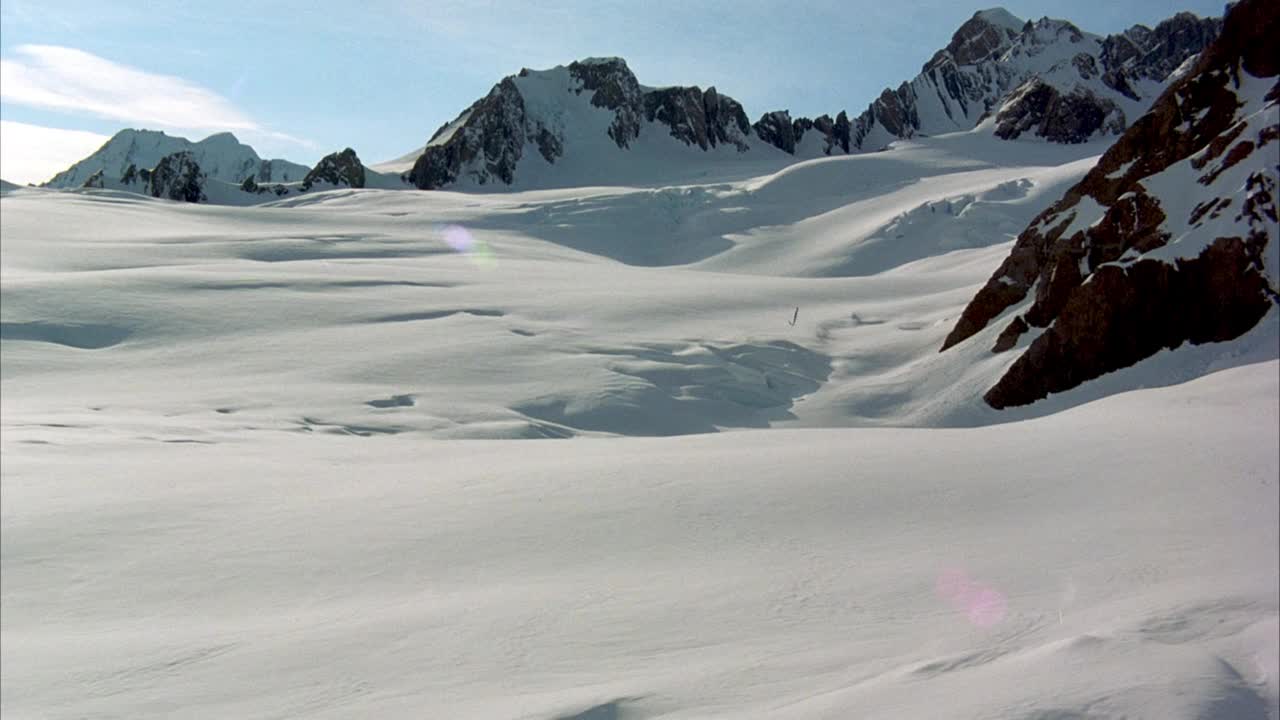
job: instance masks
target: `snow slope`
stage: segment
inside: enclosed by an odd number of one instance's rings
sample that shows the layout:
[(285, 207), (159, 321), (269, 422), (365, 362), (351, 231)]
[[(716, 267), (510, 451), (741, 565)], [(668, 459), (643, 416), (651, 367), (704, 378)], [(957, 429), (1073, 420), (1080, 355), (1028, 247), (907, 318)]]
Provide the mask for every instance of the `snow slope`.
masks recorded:
[(1104, 146), (997, 140), (978, 131), (902, 142), (884, 153), (823, 158), (737, 179), (731, 174), (681, 185), (587, 187), (487, 194), (349, 189), (313, 192), (250, 208), (175, 203), (112, 190), (12, 189), (0, 198), (0, 605), (0, 711), (7, 717), (430, 717), (535, 719), (948, 717), (1277, 718), (1278, 314), (1235, 342), (1177, 349), (1026, 408), (995, 412), (980, 397), (1010, 361), (988, 351), (996, 331), (939, 355), (944, 335), (1027, 222), (1087, 171)]
[(163, 442), (98, 428), (42, 426), (33, 415), (5, 412), (3, 500), (3, 700), (5, 717), (490, 718), (1076, 718), (1266, 720), (1277, 713), (1277, 395), (1277, 362), (1219, 373), (1183, 386), (1116, 396), (1048, 418), (976, 430), (759, 431), (683, 438), (423, 443), (413, 437), (345, 438), (238, 430), (215, 438), (193, 433), (189, 416), (156, 418), (154, 433), (187, 442)]

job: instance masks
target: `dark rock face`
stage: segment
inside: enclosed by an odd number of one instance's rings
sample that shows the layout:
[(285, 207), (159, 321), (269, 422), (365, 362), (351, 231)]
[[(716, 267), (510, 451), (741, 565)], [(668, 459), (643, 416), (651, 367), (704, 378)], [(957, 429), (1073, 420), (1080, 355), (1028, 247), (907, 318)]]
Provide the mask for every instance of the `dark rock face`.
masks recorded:
[(663, 123), (669, 127), (671, 136), (687, 144), (696, 145), (705, 150), (709, 145), (706, 123), (706, 115), (702, 99), (702, 93), (698, 87), (672, 87), (656, 90), (644, 96), (646, 119)]
[(877, 123), (892, 135), (901, 138), (910, 137), (920, 125), (916, 105), (916, 96), (910, 85), (904, 83), (896, 90), (892, 91), (886, 88), (879, 97), (859, 119), (860, 123), (856, 137), (859, 147), (871, 128)]
[(983, 397), (994, 409), (1028, 404), (1055, 392), (1063, 391), (1187, 341), (1193, 344), (1231, 340), (1250, 330), (1266, 313), (1271, 303), (1267, 298), (1268, 283), (1262, 274), (1252, 269), (1267, 241), (1265, 236), (1252, 241), (1228, 236), (1213, 243), (1197, 258), (1169, 263), (1145, 259), (1129, 266), (1107, 265), (1093, 273), (1089, 283), (1077, 287), (1057, 316), (1057, 321), (1040, 336)]
[(1088, 90), (1078, 89), (1066, 95), (1035, 77), (1013, 92), (1009, 100), (997, 113), (995, 134), (1002, 139), (1013, 139), (1028, 131), (1053, 142), (1068, 144), (1085, 142), (1096, 133), (1120, 134), (1126, 125), (1124, 114), (1114, 102), (1098, 97)]
[(104, 186), (104, 174), (102, 170), (98, 170), (88, 177), (81, 186), (83, 188), (91, 188), (102, 189)]
[(454, 182), (458, 179), (464, 165), (478, 158), (483, 162), (476, 178), (481, 184), (495, 179), (507, 184), (513, 181), (515, 168), (521, 157), (525, 140), (525, 114), (524, 101), (513, 79), (508, 77), (492, 89), (488, 95), (469, 108), (467, 118), (447, 141), (427, 147), (415, 163), (408, 176), (409, 181), (421, 189), (435, 189)]
[[(1234, 339), (1253, 327), (1280, 298), (1273, 277), (1268, 277), (1262, 258), (1274, 238), (1278, 215), (1274, 171), (1280, 128), (1239, 114), (1243, 102), (1236, 93), (1242, 69), (1255, 77), (1274, 78), (1280, 73), (1280, 61), (1267, 43), (1280, 31), (1280, 8), (1267, 0), (1242, 0), (1227, 13), (1220, 35), (1185, 76), (1181, 78), (1103, 155), (1095, 169), (1021, 233), (1010, 255), (972, 301), (944, 343), (943, 350), (969, 338), (1011, 308), (1031, 298), (1031, 306), (1008, 321), (992, 351), (1005, 352), (1027, 331), (1041, 332), (984, 398), (995, 408), (1026, 404), (1149, 357), (1162, 348)], [(1185, 221), (1194, 231), (1213, 218), (1228, 216), (1235, 220), (1226, 234), (1207, 237), (1199, 255), (1169, 260), (1147, 256), (1171, 241), (1167, 222), (1180, 222), (1141, 181), (1184, 161), (1200, 175), (1188, 191), (1204, 196)], [(1239, 172), (1241, 163), (1252, 170), (1240, 191), (1237, 182), (1214, 184), (1225, 171)], [(1280, 84), (1276, 82), (1264, 99), (1270, 106), (1280, 102)], [(1096, 204), (1102, 216), (1091, 224), (1092, 214), (1076, 219)], [(1238, 210), (1232, 201), (1244, 194)], [(1088, 225), (1068, 234), (1069, 227)]]
[(957, 29), (947, 47), (935, 54), (926, 67), (935, 67), (949, 61), (959, 65), (970, 65), (985, 60), (990, 59), (992, 55), (1005, 49), (1017, 34), (1010, 29), (1000, 27), (983, 19), (980, 13), (976, 14)]
[(149, 194), (154, 197), (194, 203), (208, 201), (203, 190), (206, 178), (190, 152), (185, 151), (165, 156), (147, 176), (145, 180)]
[(670, 135), (689, 145), (696, 145), (704, 150), (723, 144), (733, 145), (740, 151), (748, 150), (746, 139), (750, 126), (742, 106), (730, 97), (718, 93), (713, 86), (704, 92), (696, 86), (663, 88), (644, 93), (645, 118), (650, 121), (660, 122), (670, 128)]
[(1206, 48), (1221, 31), (1222, 20), (1218, 18), (1200, 18), (1191, 13), (1183, 12), (1158, 24), (1150, 34), (1146, 36), (1143, 44), (1144, 52), (1136, 61), (1133, 68), (1139, 77), (1160, 80), (1166, 77), (1175, 70), (1188, 58)]
[(583, 85), (577, 92), (592, 91), (591, 102), (593, 106), (615, 111), (615, 119), (608, 131), (609, 135), (620, 148), (628, 148), (631, 141), (639, 137), (641, 120), (646, 106), (637, 80), (622, 59), (612, 58), (604, 61), (576, 62), (569, 64), (569, 73)]
[(717, 93), (716, 87), (709, 87), (703, 94), (703, 109), (708, 130), (708, 141), (710, 145), (725, 144), (733, 145), (738, 151), (746, 151), (749, 147), (746, 140), (752, 129), (742, 105), (731, 97)]
[(1123, 33), (1108, 36), (1102, 41), (1103, 48), (1101, 59), (1104, 82), (1112, 89), (1134, 99), (1138, 99), (1131, 83), (1143, 79), (1162, 81), (1190, 57), (1206, 48), (1221, 31), (1222, 20), (1217, 18), (1200, 18), (1190, 13), (1183, 12), (1163, 21), (1153, 29), (1138, 24)]
[(813, 119), (802, 117), (791, 120), (788, 111), (774, 111), (763, 115), (759, 121), (752, 126), (757, 137), (769, 144), (790, 154), (795, 154), (798, 146), (805, 134), (812, 129), (816, 131), (823, 137), (823, 154), (830, 155), (837, 150), (848, 154), (852, 145), (852, 126), (846, 113), (842, 110), (833, 122), (830, 116), (825, 114)]
[(753, 125), (756, 135), (765, 142), (789, 154), (794, 154), (796, 147), (796, 129), (787, 111), (776, 111), (764, 114), (759, 121)]
[(330, 154), (321, 159), (317, 164), (305, 177), (302, 184), (302, 190), (309, 190), (315, 183), (326, 182), (336, 187), (343, 186), (354, 188), (364, 188), (366, 179), (365, 169), (354, 150), (349, 147), (339, 152)]

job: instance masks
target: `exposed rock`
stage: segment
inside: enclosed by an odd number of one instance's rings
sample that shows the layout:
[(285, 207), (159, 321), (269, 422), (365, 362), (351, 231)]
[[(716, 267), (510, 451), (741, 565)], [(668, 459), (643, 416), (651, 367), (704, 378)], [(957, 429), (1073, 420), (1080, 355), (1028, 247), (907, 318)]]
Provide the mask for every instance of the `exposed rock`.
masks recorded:
[(670, 135), (689, 145), (695, 145), (704, 150), (723, 144), (734, 145), (740, 152), (748, 149), (747, 137), (751, 129), (742, 106), (730, 97), (719, 94), (713, 86), (704, 92), (698, 86), (661, 88), (647, 92), (643, 97), (646, 121), (662, 123), (668, 127)]
[(796, 147), (796, 136), (795, 127), (787, 111), (775, 111), (764, 114), (753, 126), (757, 136), (767, 143), (789, 154), (794, 154)]
[(1126, 126), (1124, 114), (1114, 102), (1098, 97), (1086, 89), (1078, 89), (1066, 94), (1036, 77), (1016, 89), (997, 114), (995, 134), (1002, 139), (1013, 139), (1028, 131), (1053, 142), (1072, 144), (1085, 142), (1096, 134), (1120, 134)]
[(955, 31), (949, 44), (932, 58), (925, 68), (934, 67), (950, 62), (959, 65), (971, 65), (986, 60), (1007, 49), (1019, 33), (1011, 27), (994, 22), (988, 13), (979, 11)]
[(1128, 266), (1107, 265), (1092, 274), (1089, 283), (1077, 286), (1053, 323), (983, 397), (994, 408), (1024, 405), (1148, 357), (1163, 349), (1173, 349), (1188, 341), (1194, 344), (1232, 340), (1252, 328), (1266, 313), (1271, 303), (1267, 296), (1268, 280), (1252, 267), (1268, 238), (1262, 237), (1249, 241), (1236, 237), (1223, 237), (1212, 244), (1197, 258), (1170, 263), (1144, 259)]
[[(1275, 159), (1280, 129), (1256, 110), (1260, 103), (1273, 109), (1280, 99), (1280, 81), (1261, 98), (1238, 94), (1243, 70), (1254, 77), (1275, 78), (1280, 72), (1280, 61), (1267, 43), (1280, 31), (1280, 8), (1267, 0), (1242, 0), (1229, 11), (1217, 40), (1105, 154), (1090, 173), (1022, 232), (1009, 256), (965, 310), (942, 350), (968, 339), (1011, 308), (1031, 299), (1031, 306), (1008, 322), (993, 351), (1013, 349), (1024, 332), (1040, 331), (985, 398), (995, 408), (1026, 404), (1144, 359), (1164, 348), (1234, 339), (1253, 327), (1279, 299), (1274, 272), (1261, 259), (1276, 238)], [(1205, 171), (1173, 194), (1203, 195), (1186, 218), (1167, 216), (1181, 199), (1164, 198), (1148, 189), (1169, 182), (1142, 182), (1167, 171), (1184, 178), (1188, 169)], [(1181, 235), (1179, 247), (1204, 248), (1194, 254), (1152, 255), (1171, 241), (1170, 222), (1191, 227)], [(1252, 115), (1241, 115), (1250, 102)]]
[(428, 145), (409, 173), (408, 180), (420, 189), (434, 189), (455, 182), (465, 167), (477, 159), (479, 166), (471, 170), (477, 182), (483, 184), (496, 179), (509, 185), (513, 180), (515, 168), (522, 155), (525, 141), (525, 111), (523, 99), (513, 79), (508, 77), (494, 87), (486, 97), (478, 101), (468, 109), (466, 121), (445, 140), (438, 131), (435, 143)]
[(696, 145), (705, 150), (710, 146), (706, 123), (706, 115), (703, 103), (702, 91), (697, 87), (670, 87), (652, 91), (644, 95), (646, 119), (663, 123), (669, 127), (671, 136), (689, 145)]
[(1131, 83), (1144, 79), (1163, 81), (1186, 60), (1204, 49), (1221, 32), (1222, 20), (1218, 18), (1200, 18), (1192, 13), (1182, 12), (1160, 23), (1153, 29), (1140, 25), (1135, 25), (1123, 33), (1107, 36), (1102, 42), (1101, 62), (1104, 82), (1118, 92), (1133, 99), (1139, 99)]
[(98, 170), (88, 177), (81, 186), (83, 188), (91, 188), (102, 189), (104, 186), (104, 173), (102, 170)]
[(192, 153), (184, 151), (172, 154), (163, 158), (147, 176), (146, 181), (148, 193), (154, 197), (194, 203), (207, 201), (203, 188), (206, 180), (206, 176), (194, 159)]
[(748, 118), (741, 104), (729, 96), (718, 93), (715, 87), (709, 87), (703, 94), (703, 106), (708, 134), (709, 145), (726, 144), (732, 145), (740, 152), (750, 149), (747, 141), (751, 128)]
[(615, 112), (615, 118), (608, 131), (609, 135), (620, 148), (628, 148), (632, 140), (639, 137), (641, 120), (645, 111), (645, 102), (637, 80), (624, 61), (620, 57), (573, 62), (568, 67), (570, 74), (582, 84), (577, 92), (592, 91), (591, 102), (593, 106), (606, 108)]
[(346, 148), (340, 152), (330, 154), (321, 159), (313, 169), (305, 176), (302, 185), (304, 191), (308, 190), (315, 184), (319, 182), (325, 182), (335, 187), (347, 186), (353, 188), (364, 188), (366, 179), (365, 169), (355, 152), (352, 148)]

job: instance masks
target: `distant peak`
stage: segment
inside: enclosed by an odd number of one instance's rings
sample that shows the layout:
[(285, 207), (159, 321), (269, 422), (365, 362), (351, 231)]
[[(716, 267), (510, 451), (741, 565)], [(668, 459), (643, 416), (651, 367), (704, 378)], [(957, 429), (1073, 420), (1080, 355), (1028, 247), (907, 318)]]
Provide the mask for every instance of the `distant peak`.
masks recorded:
[(240, 144), (240, 142), (233, 133), (225, 131), (210, 135), (202, 140), (201, 143), (210, 144)]
[(1003, 7), (995, 7), (976, 12), (973, 17), (996, 26), (1018, 31), (1025, 25), (1024, 21), (1011, 13)]
[(165, 132), (161, 131), (135, 128), (126, 128), (119, 131), (112, 136), (112, 140), (123, 138), (130, 138), (138, 136), (165, 136)]
[(578, 65), (620, 65), (626, 68), (627, 64), (623, 58), (615, 56), (607, 57), (589, 57), (576, 61)]

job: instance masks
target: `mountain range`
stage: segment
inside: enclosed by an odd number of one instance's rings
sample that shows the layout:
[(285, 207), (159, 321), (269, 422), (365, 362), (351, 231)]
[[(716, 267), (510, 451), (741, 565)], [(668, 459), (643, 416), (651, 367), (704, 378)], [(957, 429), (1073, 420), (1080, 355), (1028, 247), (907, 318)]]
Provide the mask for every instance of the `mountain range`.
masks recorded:
[[(1219, 31), (1221, 20), (1180, 13), (1150, 28), (1140, 25), (1106, 37), (1085, 32), (1066, 20), (1025, 21), (998, 7), (975, 13), (911, 80), (885, 90), (861, 112), (792, 118), (787, 110), (767, 111), (752, 123), (742, 104), (713, 87), (677, 86), (656, 88), (642, 85), (622, 58), (589, 58), (547, 70), (523, 70), (498, 82), (487, 94), (437, 130), (422, 148), (401, 158), (364, 169), (364, 185), (356, 177), (334, 177), (335, 186), (432, 189), (535, 188), (678, 181), (710, 173), (754, 174), (808, 158), (882, 150), (893, 141), (977, 129), (1004, 139), (1034, 138), (1048, 142), (1075, 143), (1118, 134), (1145, 111), (1187, 59), (1200, 52)], [(195, 143), (153, 131), (123, 130), (92, 155), (47, 182), (53, 188), (102, 187), (228, 204), (253, 204), (311, 189), (318, 179), (303, 187), (309, 168), (282, 160), (266, 160), (225, 132)], [(184, 162), (203, 194), (150, 185), (137, 174), (179, 151), (191, 154)]]

